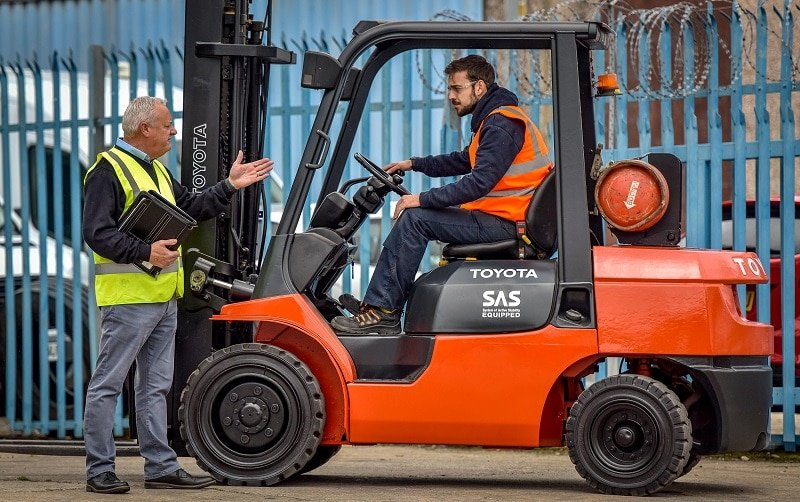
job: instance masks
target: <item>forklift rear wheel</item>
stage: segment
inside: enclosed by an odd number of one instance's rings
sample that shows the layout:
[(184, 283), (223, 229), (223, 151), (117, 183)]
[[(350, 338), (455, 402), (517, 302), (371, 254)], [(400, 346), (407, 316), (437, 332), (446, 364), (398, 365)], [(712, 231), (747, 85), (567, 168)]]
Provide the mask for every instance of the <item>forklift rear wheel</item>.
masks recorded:
[(202, 362), (189, 378), (181, 396), (181, 405), (179, 409), (180, 432), (190, 454), (195, 457), (199, 466), (213, 475), (218, 481), (238, 485), (273, 485), (297, 473), (312, 460), (321, 440), (324, 423), (324, 400), (317, 380), (307, 366), (291, 353), (273, 346), (253, 343), (230, 346), (216, 352)]
[(645, 495), (654, 493), (666, 487), (683, 473), (689, 459), (692, 444), (691, 425), (687, 412), (677, 395), (660, 382), (645, 376), (626, 374), (607, 378), (586, 389), (572, 407), (567, 421), (565, 438), (571, 459), (580, 475), (593, 487), (603, 493), (621, 495)]

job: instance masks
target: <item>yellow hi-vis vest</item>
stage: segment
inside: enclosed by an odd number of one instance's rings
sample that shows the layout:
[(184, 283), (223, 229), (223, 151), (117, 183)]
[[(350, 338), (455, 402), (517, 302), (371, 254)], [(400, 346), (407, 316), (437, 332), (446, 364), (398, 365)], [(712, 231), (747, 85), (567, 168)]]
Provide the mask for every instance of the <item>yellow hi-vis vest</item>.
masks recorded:
[[(168, 301), (174, 297), (180, 298), (183, 294), (184, 281), (181, 257), (154, 278), (132, 264), (118, 264), (94, 252), (94, 259), (96, 301), (98, 306), (144, 303), (159, 303)], [(131, 205), (140, 191), (156, 190), (174, 205), (175, 199), (169, 175), (164, 165), (157, 160), (152, 161), (158, 182), (158, 186), (133, 156), (121, 149), (115, 147), (99, 154), (96, 163), (88, 170), (86, 178), (102, 159), (107, 160), (113, 168), (125, 194), (125, 210)]]
[[(514, 106), (502, 106), (491, 112), (486, 117), (496, 113), (506, 117), (522, 121), (526, 127), (523, 146), (505, 174), (487, 195), (477, 200), (460, 205), (464, 209), (477, 210), (498, 216), (511, 221), (525, 221), (526, 212), (533, 193), (553, 167), (546, 144), (540, 132), (521, 108)], [(484, 118), (469, 147), (469, 158), (474, 170)]]

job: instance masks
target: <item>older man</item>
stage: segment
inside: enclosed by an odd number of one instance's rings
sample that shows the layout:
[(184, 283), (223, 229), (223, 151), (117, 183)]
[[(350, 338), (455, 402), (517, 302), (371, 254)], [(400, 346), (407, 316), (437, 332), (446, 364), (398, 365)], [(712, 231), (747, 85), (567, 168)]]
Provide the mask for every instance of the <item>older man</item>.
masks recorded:
[[(177, 132), (164, 100), (146, 96), (131, 100), (122, 119), (123, 138), (118, 139), (114, 147), (100, 154), (86, 175), (83, 226), (84, 239), (94, 252), (96, 297), (101, 317), (101, 339), (97, 365), (89, 383), (85, 409), (86, 491), (101, 493), (126, 493), (131, 487), (115, 475), (115, 446), (112, 432), (115, 404), (132, 363), (136, 361), (135, 396), (140, 454), (144, 457), (145, 488), (201, 488), (214, 483), (214, 478), (192, 476), (182, 469), (167, 439), (167, 413), (166, 396), (172, 384), (177, 313), (176, 299), (182, 297), (184, 281), (180, 253), (175, 240), (162, 240), (149, 245), (118, 230), (119, 218), (141, 190), (155, 190), (197, 220), (212, 218), (225, 211), (235, 191), (267, 178), (273, 162), (267, 158), (244, 164), (241, 150), (230, 169), (228, 178), (201, 193), (194, 193), (177, 182), (157, 159), (171, 149), (171, 139)], [(145, 259), (163, 270), (157, 277), (152, 277), (131, 264)]]

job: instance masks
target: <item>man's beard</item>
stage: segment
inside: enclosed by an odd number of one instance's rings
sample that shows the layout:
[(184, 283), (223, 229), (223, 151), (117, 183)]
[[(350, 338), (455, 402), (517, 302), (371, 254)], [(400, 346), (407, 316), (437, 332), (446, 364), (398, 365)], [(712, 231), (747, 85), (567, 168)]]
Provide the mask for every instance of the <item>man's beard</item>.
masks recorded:
[(463, 117), (472, 113), (474, 110), (476, 106), (477, 102), (477, 100), (473, 102), (470, 105), (466, 106), (459, 111), (456, 112), (459, 117)]

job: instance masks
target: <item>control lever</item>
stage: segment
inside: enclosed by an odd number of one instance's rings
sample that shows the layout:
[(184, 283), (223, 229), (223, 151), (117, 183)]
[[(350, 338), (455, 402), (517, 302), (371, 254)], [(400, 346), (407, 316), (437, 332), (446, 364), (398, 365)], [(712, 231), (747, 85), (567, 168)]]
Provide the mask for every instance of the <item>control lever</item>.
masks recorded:
[(195, 261), (189, 280), (190, 289), (195, 294), (201, 297), (206, 298), (209, 294), (205, 291), (208, 286), (218, 287), (230, 291), (231, 300), (240, 301), (251, 299), (254, 289), (254, 284), (242, 280), (234, 279), (231, 283), (217, 279), (212, 276), (216, 264), (211, 261), (199, 256)]
[(381, 199), (379, 195), (376, 192), (374, 187), (368, 185), (365, 189), (365, 199), (370, 202), (374, 204), (380, 203)]
[(404, 171), (396, 171), (391, 175), (392, 177), (393, 182), (398, 185), (402, 184), (404, 180)]

